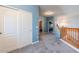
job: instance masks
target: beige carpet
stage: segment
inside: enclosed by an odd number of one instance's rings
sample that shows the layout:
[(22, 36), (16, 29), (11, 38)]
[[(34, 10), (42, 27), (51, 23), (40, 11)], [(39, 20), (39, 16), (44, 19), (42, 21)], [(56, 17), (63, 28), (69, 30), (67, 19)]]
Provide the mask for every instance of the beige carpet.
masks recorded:
[(52, 34), (41, 34), (40, 38), (40, 42), (33, 45), (30, 45), (23, 48), (12, 51), (9, 53), (77, 53), (77, 52), (65, 44), (59, 40), (57, 41), (54, 35)]

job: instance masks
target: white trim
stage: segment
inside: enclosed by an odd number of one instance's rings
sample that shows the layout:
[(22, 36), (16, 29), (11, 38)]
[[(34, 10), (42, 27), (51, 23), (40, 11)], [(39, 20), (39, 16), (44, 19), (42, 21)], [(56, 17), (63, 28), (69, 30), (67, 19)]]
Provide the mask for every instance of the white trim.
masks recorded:
[(34, 41), (36, 42), (32, 42), (32, 44), (35, 44), (40, 42), (38, 41)]
[(79, 52), (79, 49), (73, 46), (65, 41), (61, 39), (60, 39), (62, 42), (66, 44), (73, 49), (78, 52)]
[(8, 8), (13, 10), (20, 11), (32, 13), (33, 12), (27, 11), (29, 10), (24, 10), (20, 8), (15, 7), (7, 5), (0, 5), (2, 7)]

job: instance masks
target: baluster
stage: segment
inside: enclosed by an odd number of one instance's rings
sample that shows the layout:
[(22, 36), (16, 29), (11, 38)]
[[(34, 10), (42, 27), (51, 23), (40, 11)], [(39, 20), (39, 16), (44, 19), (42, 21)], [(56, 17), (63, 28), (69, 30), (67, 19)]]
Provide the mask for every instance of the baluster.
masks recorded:
[[(71, 40), (73, 41), (73, 37), (74, 33), (73, 32), (73, 28), (71, 28)], [(73, 43), (74, 42), (72, 42), (72, 43)]]
[(79, 27), (78, 29), (78, 42), (79, 40)]
[(74, 46), (76, 41), (75, 39), (76, 37), (76, 32), (75, 27), (73, 32), (74, 32), (73, 38), (74, 42)]
[(71, 38), (71, 29), (69, 27), (69, 35), (70, 33), (69, 37), (69, 41), (72, 41), (70, 40)]
[(61, 27), (61, 36), (63, 40), (63, 29)]
[(75, 37), (75, 29), (73, 27), (73, 40)]
[(64, 27), (63, 30), (63, 38), (65, 41), (65, 36)]
[(75, 39), (74, 41), (75, 35), (75, 29), (73, 27), (73, 37), (72, 35), (73, 39), (73, 46), (75, 43)]
[(68, 29), (66, 27), (65, 31), (66, 35), (66, 40), (68, 40)]

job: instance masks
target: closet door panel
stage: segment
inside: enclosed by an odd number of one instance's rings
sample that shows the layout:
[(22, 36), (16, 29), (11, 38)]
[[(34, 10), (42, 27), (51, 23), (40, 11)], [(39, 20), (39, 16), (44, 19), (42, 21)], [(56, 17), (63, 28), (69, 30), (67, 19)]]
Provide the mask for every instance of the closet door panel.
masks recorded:
[(27, 46), (28, 44), (32, 44), (32, 13), (28, 12), (22, 12), (22, 38), (24, 45), (26, 42)]
[(0, 15), (1, 15), (3, 16), (0, 16), (1, 20), (1, 27), (0, 25), (1, 30), (0, 30), (2, 33), (0, 36), (0, 52), (7, 52), (13, 50), (17, 48), (17, 11), (4, 7), (0, 6)]
[(0, 52), (8, 52), (16, 49), (19, 48), (23, 47), (27, 45), (32, 44), (32, 13), (31, 12), (16, 10), (12, 9), (0, 6), (0, 33), (1, 31), (0, 38)]

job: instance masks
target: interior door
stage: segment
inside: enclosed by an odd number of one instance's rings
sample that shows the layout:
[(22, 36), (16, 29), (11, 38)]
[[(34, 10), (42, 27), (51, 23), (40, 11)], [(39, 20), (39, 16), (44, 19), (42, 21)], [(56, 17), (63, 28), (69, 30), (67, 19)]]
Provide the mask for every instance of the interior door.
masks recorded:
[(31, 12), (27, 12), (20, 10), (16, 10), (4, 7), (0, 6), (0, 52), (6, 52), (17, 49), (18, 48), (20, 48), (30, 44), (32, 44), (32, 13)]
[(17, 11), (4, 7), (0, 6), (0, 52), (7, 52), (11, 50), (14, 50), (17, 46)]
[(39, 32), (42, 32), (42, 21), (39, 21)]
[(32, 13), (28, 12), (21, 11), (22, 20), (22, 24), (21, 22), (22, 26), (21, 37), (21, 42), (22, 44), (20, 45), (27, 45), (32, 44)]

